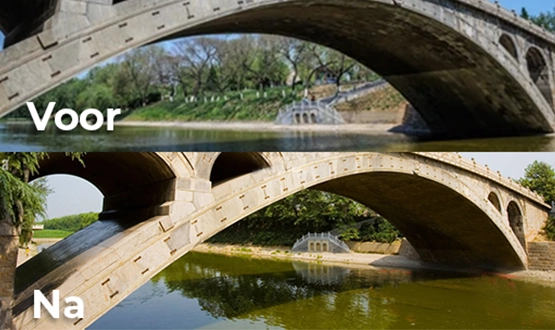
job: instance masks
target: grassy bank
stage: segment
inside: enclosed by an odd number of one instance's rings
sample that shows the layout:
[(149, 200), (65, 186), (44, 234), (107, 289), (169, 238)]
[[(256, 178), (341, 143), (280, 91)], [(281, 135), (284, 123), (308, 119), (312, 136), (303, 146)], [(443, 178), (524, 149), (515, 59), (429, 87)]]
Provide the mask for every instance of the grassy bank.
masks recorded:
[(408, 103), (404, 97), (396, 90), (391, 85), (384, 88), (344, 103), (337, 105), (336, 108), (339, 112), (346, 111), (378, 111), (382, 112), (393, 111), (397, 111), (400, 109), (404, 109)]
[(38, 238), (43, 239), (48, 238), (48, 239), (52, 238), (53, 239), (64, 238), (74, 233), (70, 231), (58, 230), (51, 230), (45, 229), (47, 230), (39, 230), (34, 232), (33, 237), (34, 238)]
[[(279, 111), (288, 105), (302, 99), (302, 91), (293, 92), (288, 88), (272, 88), (264, 92), (248, 91), (242, 93), (232, 92), (218, 96), (211, 96), (201, 97), (195, 102), (186, 102), (178, 97), (174, 102), (163, 101), (131, 111), (125, 115), (124, 121), (173, 121), (188, 122), (211, 121), (260, 121), (271, 122), (275, 120)], [(396, 111), (407, 104), (402, 95), (390, 86), (337, 106), (337, 111)], [(309, 93), (319, 98), (333, 95), (336, 86), (331, 85), (313, 87)]]
[(207, 96), (205, 101), (204, 96), (195, 102), (187, 102), (178, 99), (173, 102), (167, 101), (162, 101), (130, 112), (124, 120), (129, 121), (243, 121), (274, 121), (280, 109), (291, 103), (302, 99), (297, 94), (292, 95), (290, 89), (275, 88), (263, 92), (249, 91), (242, 94), (238, 92), (228, 93), (224, 96)]

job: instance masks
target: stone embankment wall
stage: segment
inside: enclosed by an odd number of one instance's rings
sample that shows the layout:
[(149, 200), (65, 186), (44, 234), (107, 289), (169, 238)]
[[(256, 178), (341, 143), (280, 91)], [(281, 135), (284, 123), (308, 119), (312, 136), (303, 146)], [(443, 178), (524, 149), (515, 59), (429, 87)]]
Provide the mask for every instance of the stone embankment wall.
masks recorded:
[(389, 255), (400, 255), (412, 260), (418, 260), (420, 259), (416, 251), (409, 242), (405, 238), (401, 241), (396, 241), (390, 244), (386, 243), (368, 242), (345, 242), (353, 252), (362, 253), (373, 253)]
[(544, 271), (555, 270), (555, 242), (528, 242), (529, 270), (539, 270)]

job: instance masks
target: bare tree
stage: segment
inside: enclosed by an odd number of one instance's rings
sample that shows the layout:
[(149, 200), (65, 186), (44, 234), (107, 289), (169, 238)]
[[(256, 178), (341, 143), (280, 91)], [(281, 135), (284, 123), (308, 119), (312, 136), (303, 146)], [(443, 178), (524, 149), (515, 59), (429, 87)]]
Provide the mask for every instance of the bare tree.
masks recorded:
[(187, 86), (191, 81), (193, 85), (191, 94), (197, 98), (201, 91), (205, 82), (210, 68), (214, 61), (217, 50), (212, 39), (208, 37), (199, 37), (197, 38), (184, 39), (177, 41), (174, 45), (173, 52), (178, 62), (176, 69), (176, 73), (185, 93), (188, 89)]
[(340, 92), (341, 81), (344, 75), (348, 73), (356, 64), (356, 62), (347, 56), (332, 49), (316, 45), (311, 45), (311, 54), (318, 64), (316, 68), (322, 70), (331, 76), (335, 83), (337, 89), (336, 93)]
[(276, 42), (279, 37), (266, 35), (261, 35), (253, 40), (255, 46), (247, 48), (250, 53), (243, 54), (243, 66), (249, 73), (251, 77), (250, 77), (258, 88), (264, 89), (275, 83), (280, 82), (283, 80), (284, 71), (286, 68), (279, 55), (279, 44)]
[(299, 76), (300, 68), (301, 63), (303, 63), (309, 54), (308, 51), (308, 43), (297, 39), (283, 37), (279, 39), (280, 51), (281, 55), (290, 63), (293, 74), (292, 81), (291, 85), (292, 91), (295, 91), (296, 83)]
[(159, 60), (164, 52), (163, 48), (155, 45), (146, 47), (135, 49), (124, 55), (121, 65), (119, 74), (116, 78), (117, 82), (115, 87), (120, 94), (134, 94), (140, 99), (143, 105), (146, 105), (149, 93), (153, 90), (156, 85), (157, 80), (156, 69), (156, 64)]

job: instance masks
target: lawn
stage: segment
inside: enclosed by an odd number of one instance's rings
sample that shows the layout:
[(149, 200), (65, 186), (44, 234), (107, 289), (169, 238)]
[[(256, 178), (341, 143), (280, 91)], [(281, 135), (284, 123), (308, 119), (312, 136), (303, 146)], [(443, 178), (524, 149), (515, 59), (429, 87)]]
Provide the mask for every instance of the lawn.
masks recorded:
[(33, 233), (33, 238), (64, 238), (72, 234), (73, 234), (73, 232), (60, 230), (38, 230)]

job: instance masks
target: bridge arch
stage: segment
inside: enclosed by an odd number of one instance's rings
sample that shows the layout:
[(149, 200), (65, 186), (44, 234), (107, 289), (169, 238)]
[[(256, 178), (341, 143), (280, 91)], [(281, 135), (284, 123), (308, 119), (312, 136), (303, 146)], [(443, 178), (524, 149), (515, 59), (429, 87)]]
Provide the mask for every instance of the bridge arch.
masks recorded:
[(271, 165), (260, 153), (252, 152), (247, 153), (235, 152), (225, 152), (220, 154), (214, 159), (210, 173), (210, 181), (212, 182), (212, 186), (216, 186), (234, 178), (261, 170), (265, 168), (269, 168)]
[(553, 94), (550, 81), (549, 67), (545, 59), (545, 57), (539, 49), (535, 47), (531, 47), (526, 54), (526, 62), (530, 78), (534, 83), (537, 87), (547, 102), (553, 107)]
[(506, 209), (507, 213), (508, 221), (512, 229), (519, 241), (522, 246), (526, 249), (526, 239), (524, 233), (525, 232), (523, 214), (521, 207), (514, 201), (510, 201)]
[(499, 42), (508, 53), (518, 62), (519, 62), (519, 56), (516, 44), (513, 38), (508, 35), (509, 34), (503, 33), (499, 39)]
[(66, 174), (81, 178), (91, 183), (104, 195), (103, 208), (100, 218), (112, 218), (116, 213), (120, 216), (126, 213), (135, 218), (147, 219), (156, 213), (159, 206), (175, 198), (173, 187), (176, 176), (175, 170), (171, 167), (168, 160), (155, 153), (88, 153), (83, 156), (83, 164), (62, 153), (51, 153), (40, 162), (40, 174), (32, 179), (55, 174)]
[[(157, 41), (179, 37), (215, 33), (270, 33), (299, 38), (334, 48), (356, 59), (382, 76), (407, 98), (435, 133), (456, 136), (508, 135), (547, 132), (552, 132), (555, 120), (551, 98), (542, 99), (538, 89), (528, 84), (529, 78), (514, 61), (505, 61), (509, 56), (496, 41), (466, 20), (484, 16), (495, 16), (494, 9), (453, 0), (432, 3), (422, 0), (415, 0), (410, 6), (400, 2), (392, 4), (376, 0), (320, 0), (308, 2), (299, 0), (269, 0), (246, 3), (223, 0), (212, 0), (201, 3), (169, 1), (139, 0), (119, 2), (109, 9), (102, 7), (107, 16), (98, 22), (98, 17), (91, 18), (92, 25), (71, 33), (62, 24), (41, 34), (32, 44), (41, 49), (23, 59), (31, 66), (36, 65), (45, 76), (28, 76), (27, 66), (3, 65), (3, 59), (18, 58), (20, 51), (7, 49), (0, 56), (0, 81), (0, 89), (6, 89), (0, 96), (0, 114), (4, 115), (18, 105), (58, 84), (79, 72), (129, 49)], [(459, 12), (453, 9), (461, 6), (465, 8)]]
[(488, 199), (491, 204), (501, 213), (503, 212), (501, 206), (502, 204), (499, 197), (498, 193), (494, 192), (490, 192), (489, 196), (488, 194)]

